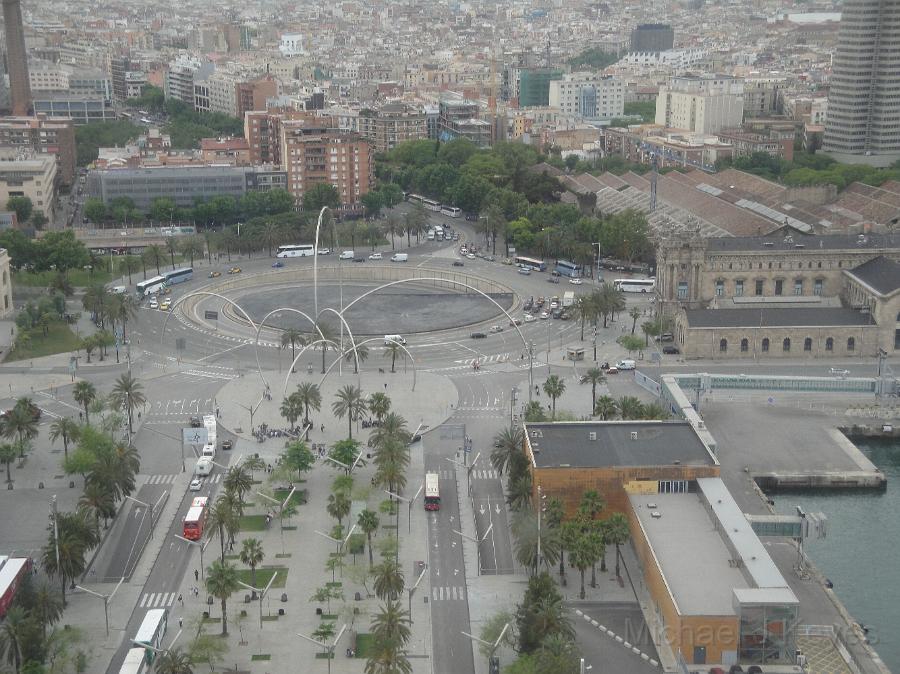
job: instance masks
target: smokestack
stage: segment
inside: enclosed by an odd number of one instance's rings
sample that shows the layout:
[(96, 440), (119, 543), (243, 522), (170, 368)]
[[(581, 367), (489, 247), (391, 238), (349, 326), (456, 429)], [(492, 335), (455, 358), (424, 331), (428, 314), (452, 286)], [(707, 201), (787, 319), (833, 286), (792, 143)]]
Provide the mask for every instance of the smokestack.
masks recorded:
[(10, 84), (11, 111), (13, 115), (28, 115), (32, 104), (28, 68), (21, 9), (19, 0), (2, 0), (7, 50), (7, 60)]

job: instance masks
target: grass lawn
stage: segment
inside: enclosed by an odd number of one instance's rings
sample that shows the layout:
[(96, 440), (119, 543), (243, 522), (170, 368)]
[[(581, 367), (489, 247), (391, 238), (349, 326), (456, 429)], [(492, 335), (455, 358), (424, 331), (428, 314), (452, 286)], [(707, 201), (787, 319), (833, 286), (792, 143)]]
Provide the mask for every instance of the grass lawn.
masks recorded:
[(355, 533), (350, 536), (348, 543), (348, 552), (354, 555), (363, 553), (365, 549), (366, 537), (363, 533)]
[[(288, 568), (283, 566), (277, 566), (273, 567), (265, 567), (257, 568), (256, 573), (256, 587), (264, 588), (274, 573), (278, 571), (278, 575), (272, 585), (272, 588), (284, 588), (285, 586), (288, 573)], [(237, 569), (238, 580), (247, 584), (251, 584), (251, 573), (250, 569)]]
[(333, 659), (334, 655), (334, 653), (322, 652), (317, 652), (315, 656), (316, 659)]
[[(92, 275), (88, 270), (78, 269), (69, 270), (67, 275), (71, 284), (76, 287), (84, 287), (98, 283), (108, 283), (114, 277), (108, 271), (108, 261), (103, 267), (94, 270)], [(50, 270), (34, 273), (26, 271), (12, 272), (12, 279), (14, 284), (33, 287), (47, 287), (53, 279), (59, 275), (57, 271)], [(114, 271), (116, 268), (114, 259)]]
[(293, 553), (279, 553), (275, 555), (275, 559), (291, 558), (292, 554)]
[[(297, 506), (303, 505), (307, 503), (307, 490), (303, 489), (297, 489), (291, 498), (290, 503)], [(289, 490), (280, 490), (280, 489), (273, 492), (275, 498), (283, 503), (290, 492)]]
[(242, 532), (251, 531), (263, 531), (266, 529), (265, 516), (261, 514), (259, 515), (245, 515), (239, 518), (239, 527)]
[(335, 621), (339, 618), (338, 614), (327, 614), (323, 613), (320, 617), (322, 620)]
[(358, 633), (356, 639), (355, 650), (356, 658), (367, 659), (372, 654), (375, 644), (375, 640), (374, 635), (366, 633)]
[(252, 654), (251, 657), (251, 661), (267, 661), (271, 660), (271, 654)]
[(326, 583), (326, 587), (333, 588), (341, 588), (342, 586), (342, 582), (338, 581), (334, 582), (328, 582)]
[(79, 342), (78, 338), (66, 323), (59, 321), (50, 324), (48, 333), (45, 337), (40, 327), (27, 331), (31, 338), (27, 346), (23, 348), (16, 347), (9, 354), (6, 360), (11, 361), (27, 359), (60, 353), (75, 351)]

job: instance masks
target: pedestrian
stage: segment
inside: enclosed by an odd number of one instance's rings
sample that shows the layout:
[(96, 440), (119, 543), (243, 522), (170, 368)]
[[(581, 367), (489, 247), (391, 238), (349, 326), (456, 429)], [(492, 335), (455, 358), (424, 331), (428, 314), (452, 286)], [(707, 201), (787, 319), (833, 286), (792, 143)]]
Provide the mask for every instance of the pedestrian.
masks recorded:
[(82, 421), (83, 421), (83, 412), (79, 411), (79, 420)]
[(324, 424), (321, 424), (320, 428), (320, 432), (324, 433)]
[(195, 581), (198, 582), (199, 580), (199, 570), (195, 569), (194, 571)]
[(384, 389), (387, 390), (388, 384), (387, 386), (387, 382), (385, 382), (384, 385)]
[(184, 595), (180, 594), (178, 596), (178, 602), (182, 605), (182, 609), (184, 607), (184, 603), (183, 596)]

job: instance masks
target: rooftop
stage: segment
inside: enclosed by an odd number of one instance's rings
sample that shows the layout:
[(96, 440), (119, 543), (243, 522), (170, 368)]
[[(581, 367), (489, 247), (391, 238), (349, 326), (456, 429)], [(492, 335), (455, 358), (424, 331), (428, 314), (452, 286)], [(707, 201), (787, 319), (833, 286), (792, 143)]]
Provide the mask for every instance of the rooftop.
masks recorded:
[(689, 423), (681, 421), (618, 421), (600, 422), (585, 422), (525, 423), (525, 429), (536, 468), (626, 466), (717, 465), (717, 462)]
[(738, 328), (859, 326), (872, 324), (871, 317), (849, 308), (837, 307), (796, 307), (780, 308), (753, 308), (701, 309), (684, 311), (690, 328)]
[(712, 238), (707, 241), (707, 250), (713, 252), (723, 251), (756, 252), (763, 253), (774, 250), (784, 251), (798, 249), (841, 250), (877, 250), (885, 248), (900, 249), (900, 238), (887, 234), (867, 234), (865, 235), (795, 235), (790, 237), (772, 236), (728, 237)]
[(900, 288), (900, 264), (881, 256), (879, 256), (851, 270), (845, 271), (848, 275), (867, 285), (881, 295), (888, 295)]

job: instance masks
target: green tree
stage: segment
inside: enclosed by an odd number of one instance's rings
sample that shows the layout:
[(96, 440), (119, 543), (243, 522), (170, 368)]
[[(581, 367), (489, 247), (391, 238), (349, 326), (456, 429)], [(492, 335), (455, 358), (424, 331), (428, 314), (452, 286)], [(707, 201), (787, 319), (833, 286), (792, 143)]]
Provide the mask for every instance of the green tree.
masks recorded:
[(381, 193), (378, 191), (369, 191), (360, 198), (365, 210), (366, 217), (375, 218), (379, 215), (381, 210), (384, 206), (384, 202)]
[(102, 199), (95, 197), (89, 197), (85, 202), (83, 208), (84, 215), (91, 223), (100, 223), (106, 219), (107, 215), (107, 209)]
[(118, 377), (113, 387), (111, 394), (111, 398), (114, 404), (118, 407), (125, 410), (127, 416), (129, 428), (129, 433), (133, 433), (133, 415), (135, 410), (143, 406), (146, 402), (146, 398), (143, 392), (143, 385), (127, 371)]
[(386, 600), (372, 621), (371, 630), (377, 642), (395, 644), (405, 648), (411, 637), (411, 621), (408, 612), (403, 609), (399, 601), (393, 600)]
[(42, 566), (49, 576), (59, 578), (63, 605), (66, 605), (66, 586), (86, 570), (86, 553), (100, 542), (99, 529), (93, 517), (83, 510), (74, 512), (59, 512), (56, 516), (56, 533), (52, 521), (49, 526), (49, 539), (42, 552)]
[(615, 399), (608, 395), (604, 395), (599, 397), (594, 406), (594, 415), (599, 416), (601, 420), (606, 421), (614, 417), (618, 410), (618, 405)]
[(552, 419), (555, 420), (556, 406), (556, 401), (564, 392), (566, 387), (564, 381), (557, 375), (550, 375), (543, 385), (544, 392), (551, 398), (552, 408)]
[(181, 238), (179, 248), (182, 255), (189, 258), (190, 262), (190, 267), (194, 266), (195, 257), (202, 257), (204, 253), (204, 240), (198, 236), (186, 236)]
[(386, 559), (374, 568), (374, 587), (377, 597), (383, 601), (396, 601), (402, 594), (404, 587), (404, 575), (398, 563), (392, 559)]
[(108, 528), (108, 518), (115, 516), (115, 501), (113, 492), (108, 485), (100, 483), (96, 481), (92, 481), (86, 485), (79, 502), (79, 507), (83, 508), (92, 513), (99, 526), (99, 519), (102, 517), (104, 521), (104, 529)]
[(308, 212), (317, 217), (322, 207), (327, 206), (332, 209), (337, 209), (340, 205), (340, 197), (337, 188), (330, 184), (326, 183), (317, 183), (304, 193), (302, 201), (302, 207), (304, 212)]
[(368, 412), (380, 423), (386, 414), (390, 411), (391, 405), (391, 400), (384, 392), (377, 392), (370, 395), (367, 401)]
[(208, 512), (206, 525), (204, 531), (207, 538), (212, 539), (217, 533), (220, 541), (220, 551), (221, 561), (224, 565), (225, 559), (225, 549), (228, 536), (228, 531), (237, 527), (237, 523), (238, 517), (231, 501), (222, 495), (213, 503)]
[(73, 399), (80, 404), (84, 408), (85, 418), (85, 422), (89, 424), (89, 407), (96, 398), (97, 394), (95, 387), (92, 383), (83, 380), (76, 383), (73, 389)]
[(4, 443), (0, 445), (0, 463), (5, 464), (8, 486), (12, 483), (10, 468), (11, 464), (15, 461), (18, 455), (18, 449), (14, 444)]
[(143, 256), (147, 263), (156, 268), (158, 276), (160, 273), (160, 265), (164, 258), (164, 254), (163, 250), (159, 245), (151, 244), (144, 249)]
[(256, 587), (256, 568), (262, 562), (265, 557), (261, 542), (255, 538), (248, 538), (243, 541), (240, 556), (241, 562), (249, 566), (251, 570), (251, 585)]
[(178, 207), (174, 200), (168, 197), (157, 197), (151, 203), (148, 213), (151, 220), (162, 222), (172, 222), (175, 216), (178, 211)]
[(385, 347), (384, 357), (391, 359), (391, 373), (395, 373), (395, 367), (398, 356), (401, 358), (405, 358), (406, 354), (402, 346), (394, 341), (390, 341)]
[(38, 621), (40, 625), (42, 638), (46, 643), (47, 637), (47, 628), (51, 627), (61, 619), (63, 612), (63, 606), (61, 598), (46, 580), (40, 580), (34, 588), (30, 609), (30, 616)]
[(226, 491), (236, 496), (239, 502), (243, 504), (244, 495), (252, 488), (253, 481), (248, 469), (243, 464), (239, 465), (230, 466), (227, 470), (224, 477), (223, 482)]
[(351, 348), (352, 349), (347, 350), (345, 358), (347, 362), (353, 363), (354, 370), (354, 374), (358, 374), (359, 364), (365, 362), (369, 355), (369, 351), (367, 345), (358, 345), (355, 350)]
[(330, 603), (332, 599), (343, 599), (343, 591), (338, 587), (327, 585), (316, 589), (310, 600), (319, 603), (326, 602), (326, 612), (331, 614)]
[(616, 549), (616, 572), (617, 578), (620, 574), (620, 559), (621, 557), (620, 546), (626, 543), (630, 535), (630, 531), (627, 519), (622, 513), (614, 513), (605, 522), (605, 541), (614, 545)]
[(606, 378), (602, 371), (598, 368), (594, 367), (589, 369), (585, 375), (585, 381), (591, 384), (592, 410), (596, 408), (597, 399), (596, 396), (596, 386), (605, 382)]
[(298, 474), (298, 480), (302, 479), (302, 473), (311, 470), (315, 462), (315, 458), (305, 442), (298, 440), (289, 443), (281, 455), (282, 463), (285, 467), (292, 471), (296, 470)]
[(297, 328), (288, 328), (282, 331), (281, 340), (281, 348), (284, 349), (290, 346), (291, 350), (291, 354), (292, 372), (295, 372), (294, 366), (295, 356), (296, 358), (295, 351), (296, 346), (302, 346), (306, 343), (303, 335)]
[(306, 424), (310, 423), (309, 416), (310, 408), (318, 412), (321, 408), (321, 392), (316, 384), (309, 382), (304, 382), (299, 385), (295, 393), (302, 404), (304, 408), (304, 420)]
[(342, 527), (342, 520), (350, 513), (351, 507), (351, 500), (343, 491), (338, 493), (329, 495), (326, 510), (329, 515), (338, 521), (338, 525)]
[(601, 496), (597, 490), (587, 490), (583, 492), (579, 507), (579, 514), (585, 519), (589, 521), (595, 520), (597, 515), (601, 512), (604, 506), (604, 502)]
[(541, 403), (537, 401), (532, 401), (526, 404), (523, 415), (526, 422), (536, 423), (545, 421), (547, 420)]
[(585, 599), (585, 574), (587, 569), (591, 567), (594, 559), (594, 554), (590, 540), (586, 534), (583, 532), (576, 538), (574, 547), (570, 549), (570, 561), (578, 570), (580, 574), (580, 589), (579, 596), (581, 600)]
[(631, 396), (622, 396), (618, 402), (618, 406), (622, 420), (632, 420), (641, 418), (643, 411), (643, 405), (638, 398)]
[(12, 196), (6, 201), (6, 210), (15, 212), (18, 222), (22, 225), (28, 222), (33, 210), (33, 204), (30, 198), (26, 196)]
[(238, 576), (235, 566), (216, 559), (208, 568), (205, 582), (207, 591), (221, 601), (222, 622), (222, 636), (227, 636), (227, 601), (233, 593), (239, 589)]
[(348, 438), (352, 440), (352, 432), (353, 422), (357, 420), (366, 413), (366, 401), (361, 389), (357, 386), (351, 385), (345, 385), (338, 390), (335, 396), (336, 398), (332, 405), (332, 411), (337, 418), (342, 419), (346, 416), (348, 420)]
[(291, 430), (294, 428), (298, 419), (303, 412), (303, 406), (296, 393), (296, 391), (283, 399), (279, 410), (282, 417), (289, 422)]
[(177, 647), (173, 647), (158, 654), (154, 662), (154, 669), (157, 674), (193, 674), (193, 668), (190, 654), (182, 650)]
[(13, 666), (14, 674), (19, 674), (23, 663), (23, 651), (24, 643), (27, 639), (28, 617), (24, 609), (14, 605), (8, 612), (4, 620), (0, 625), (0, 653), (4, 653), (7, 663)]
[(636, 351), (642, 351), (644, 344), (644, 340), (632, 335), (622, 335), (616, 340), (620, 345), (627, 350), (630, 356)]
[(372, 534), (377, 531), (379, 524), (379, 519), (376, 512), (366, 509), (360, 512), (357, 522), (360, 529), (367, 537), (368, 549), (370, 567), (373, 567)]
[(334, 443), (328, 452), (328, 457), (344, 465), (344, 470), (347, 475), (351, 475), (354, 464), (358, 466), (364, 466), (366, 463), (364, 459), (359, 458), (361, 454), (358, 441), (350, 439), (345, 439)]
[(560, 556), (560, 539), (559, 530), (551, 527), (538, 527), (538, 517), (531, 508), (521, 508), (513, 514), (511, 527), (515, 540), (515, 552), (517, 561), (529, 570), (531, 575), (535, 575), (543, 564), (546, 568), (557, 563)]
[(524, 436), (524, 431), (519, 427), (505, 428), (496, 435), (494, 439), (494, 449), (491, 454), (491, 462), (494, 468), (502, 475), (503, 471), (511, 466), (517, 456), (523, 454)]
[(0, 421), (0, 429), (4, 437), (15, 440), (21, 452), (38, 434), (38, 422), (34, 413), (35, 405), (29, 397), (21, 397), (16, 402), (12, 409), (6, 412)]

